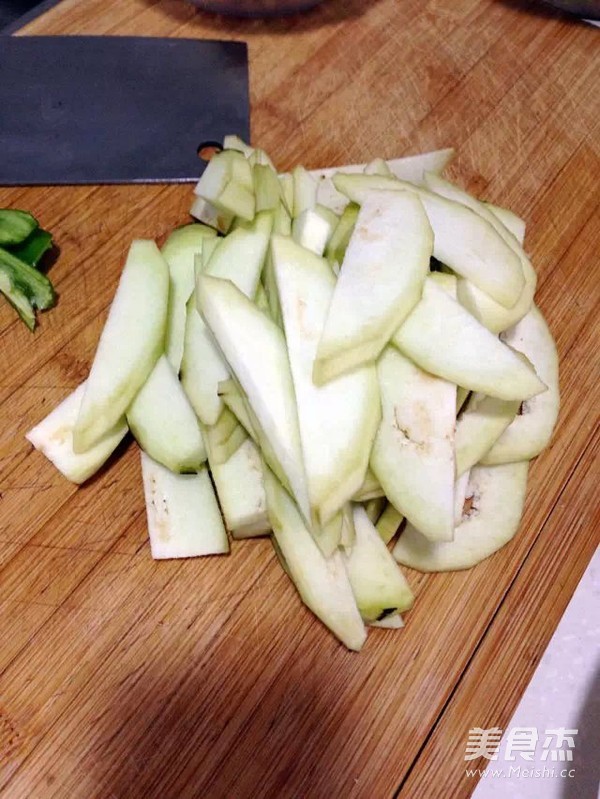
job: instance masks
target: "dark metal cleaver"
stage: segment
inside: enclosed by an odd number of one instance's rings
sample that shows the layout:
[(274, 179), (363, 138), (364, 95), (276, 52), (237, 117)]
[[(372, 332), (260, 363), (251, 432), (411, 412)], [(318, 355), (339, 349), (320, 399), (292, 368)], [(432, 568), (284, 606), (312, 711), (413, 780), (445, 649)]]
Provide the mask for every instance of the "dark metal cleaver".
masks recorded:
[(162, 38), (79, 36), (18, 37), (0, 36), (0, 185), (160, 182), (183, 182), (197, 179), (204, 166), (197, 153), (201, 144), (220, 141), (227, 132), (249, 139), (249, 115), (247, 49), (244, 43)]

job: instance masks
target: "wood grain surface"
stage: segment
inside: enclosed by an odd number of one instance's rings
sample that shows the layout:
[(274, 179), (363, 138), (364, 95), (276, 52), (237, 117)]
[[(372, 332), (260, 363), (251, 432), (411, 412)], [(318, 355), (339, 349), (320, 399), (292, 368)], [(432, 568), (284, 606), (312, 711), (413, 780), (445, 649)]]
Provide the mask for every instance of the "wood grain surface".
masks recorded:
[(361, 655), (345, 652), (300, 603), (266, 540), (236, 544), (230, 557), (159, 563), (150, 560), (137, 451), (131, 445), (83, 489), (70, 486), (22, 436), (85, 377), (131, 238), (160, 238), (187, 217), (189, 186), (155, 186), (0, 189), (0, 204), (31, 209), (54, 234), (62, 252), (51, 272), (61, 300), (32, 336), (4, 305), (0, 308), (0, 793), (5, 799), (136, 799), (294, 797), (459, 799), (470, 795), (476, 784), (465, 776), (463, 754), (469, 727), (505, 727), (598, 541), (599, 276), (600, 224), (600, 35), (597, 30), (531, 4), (494, 0), (331, 0), (305, 16), (270, 22), (233, 21), (202, 14), (179, 0), (64, 0), (24, 33), (133, 34), (246, 40), (250, 54), (253, 139), (269, 150), (282, 170), (300, 161), (311, 168), (454, 145), (458, 154), (450, 175), (487, 199), (509, 206), (528, 220), (527, 246), (540, 277), (537, 299), (557, 339), (561, 358), (562, 412), (553, 444), (531, 468), (527, 505), (521, 531), (511, 544), (469, 573), (409, 576), (418, 598), (402, 632), (374, 631)]

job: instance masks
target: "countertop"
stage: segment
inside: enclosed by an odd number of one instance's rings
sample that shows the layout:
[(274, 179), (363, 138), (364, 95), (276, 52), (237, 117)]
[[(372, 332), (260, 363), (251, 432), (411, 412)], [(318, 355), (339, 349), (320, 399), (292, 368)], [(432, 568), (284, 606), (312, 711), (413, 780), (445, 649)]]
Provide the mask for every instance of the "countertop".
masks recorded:
[(345, 652), (300, 603), (266, 540), (234, 545), (231, 557), (155, 563), (149, 557), (138, 456), (132, 445), (106, 470), (80, 490), (65, 482), (22, 436), (86, 376), (130, 239), (163, 236), (188, 217), (190, 186), (124, 186), (0, 189), (0, 204), (29, 208), (54, 234), (62, 252), (51, 273), (61, 300), (32, 336), (4, 305), (0, 313), (0, 794), (7, 799), (236, 797), (460, 798), (469, 796), (477, 782), (465, 775), (464, 749), (470, 728), (506, 727), (598, 543), (598, 402), (600, 198), (600, 41), (596, 29), (529, 3), (475, 0), (332, 0), (305, 16), (270, 22), (240, 22), (203, 14), (180, 0), (65, 0), (26, 28), (24, 34), (132, 34), (245, 40), (249, 43), (253, 140), (269, 151), (282, 171), (300, 161), (310, 168), (389, 157), (452, 145), (458, 152), (449, 176), (483, 197), (511, 208), (527, 220), (526, 247), (539, 273), (537, 302), (547, 317), (561, 355), (562, 412), (552, 444), (531, 467), (526, 511), (520, 532), (508, 546), (470, 572), (427, 576), (408, 573), (417, 598), (403, 631), (374, 631), (361, 655)]

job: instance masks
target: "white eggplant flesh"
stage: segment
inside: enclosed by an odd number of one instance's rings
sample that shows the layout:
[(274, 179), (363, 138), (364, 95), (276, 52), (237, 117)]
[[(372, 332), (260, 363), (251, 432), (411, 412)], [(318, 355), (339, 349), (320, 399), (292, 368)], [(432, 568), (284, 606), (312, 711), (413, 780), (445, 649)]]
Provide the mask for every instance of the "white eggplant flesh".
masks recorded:
[(245, 142), (238, 136), (234, 134), (229, 134), (224, 136), (223, 143), (223, 149), (226, 150), (230, 149), (239, 151), (248, 159), (254, 151), (254, 148)]
[(357, 505), (354, 509), (354, 523), (356, 538), (350, 553), (344, 556), (350, 581), (361, 616), (365, 622), (377, 621), (391, 614), (405, 611), (412, 607), (414, 597), (406, 579), (363, 508)]
[(484, 204), (496, 217), (513, 235), (522, 246), (524, 244), (526, 229), (526, 222), (511, 210), (494, 204), (489, 202), (484, 202)]
[(348, 649), (359, 651), (365, 643), (367, 633), (357, 606), (341, 552), (337, 551), (329, 558), (324, 557), (307, 528), (295, 504), (270, 471), (266, 469), (265, 478), (268, 511), (275, 540), (285, 560), (289, 574), (304, 603), (331, 631)]
[(470, 471), (467, 471), (456, 478), (455, 489), (454, 527), (456, 527), (461, 524), (465, 508), (465, 503), (467, 499), (467, 492), (469, 484)]
[(388, 503), (380, 516), (375, 526), (384, 543), (387, 544), (393, 539), (405, 517), (389, 502)]
[(479, 214), (462, 204), (442, 197), (428, 190), (394, 178), (371, 175), (338, 175), (333, 178), (335, 186), (351, 200), (362, 205), (372, 191), (384, 190), (397, 191), (410, 191), (418, 195), (422, 203), (434, 234), (433, 256), (459, 275), (467, 279), (507, 309), (513, 307), (521, 295), (525, 282), (521, 259), (498, 233), (494, 226)]
[(205, 467), (196, 474), (183, 475), (174, 473), (151, 459), (146, 453), (140, 452), (148, 528), (152, 557), (157, 559), (185, 558), (228, 553), (229, 544), (208, 471)]
[(166, 330), (169, 286), (169, 268), (154, 241), (138, 240), (132, 243), (96, 352), (86, 386), (78, 418), (73, 431), (73, 448), (80, 454), (91, 448), (115, 427), (150, 374), (163, 350)]
[(260, 423), (241, 388), (233, 378), (219, 385), (219, 392), (223, 398), (225, 404), (231, 411), (259, 449), (265, 462), (274, 473), (279, 481), (288, 493), (293, 494), (287, 478), (279, 461)]
[(236, 228), (232, 233), (220, 241), (203, 270), (203, 274), (232, 281), (247, 297), (254, 298), (260, 279), (269, 243), (273, 222), (273, 214), (265, 210), (257, 215), (251, 224), (245, 227)]
[(396, 630), (401, 629), (405, 626), (401, 615), (397, 613), (393, 613), (377, 621), (369, 622), (367, 626), (372, 627)]
[(456, 456), (456, 474), (458, 478), (482, 460), (515, 417), (521, 404), (520, 400), (504, 400), (473, 392), (457, 420), (455, 440)]
[(482, 324), (493, 333), (497, 334), (510, 328), (523, 318), (532, 307), (537, 284), (537, 276), (531, 263), (527, 262), (523, 267), (525, 282), (521, 295), (513, 307), (508, 309), (498, 303), (471, 282), (462, 278), (458, 280), (457, 297), (460, 303)]
[[(434, 151), (393, 159), (387, 160), (386, 163), (392, 175), (398, 178), (418, 184), (422, 184), (424, 172), (442, 172), (454, 156), (454, 151), (451, 147)], [(318, 181), (317, 202), (340, 214), (348, 203), (348, 198), (337, 190), (332, 179), (337, 173), (348, 174), (363, 173), (368, 165), (363, 163), (313, 170), (309, 173)]]
[(469, 390), (464, 388), (460, 386), (457, 386), (457, 416), (465, 404), (471, 393)]
[(250, 191), (253, 190), (252, 168), (244, 154), (235, 149), (231, 148), (215, 154), (207, 164), (203, 173), (194, 189), (194, 193), (210, 201), (216, 201), (232, 181)]
[(530, 270), (532, 268), (528, 257), (524, 251), (522, 245), (509, 229), (501, 222), (497, 215), (488, 208), (485, 204), (474, 197), (467, 192), (438, 175), (431, 173), (425, 173), (424, 180), (426, 187), (431, 191), (449, 200), (462, 204), (481, 216), (492, 226), (503, 240), (515, 253), (519, 258), (524, 272), (526, 264)]
[(344, 258), (360, 210), (359, 206), (353, 203), (349, 203), (343, 211), (327, 245), (325, 255), (332, 267), (332, 271), (337, 275)]
[(210, 467), (226, 527), (234, 539), (245, 539), (269, 534), (271, 528), (267, 513), (262, 458), (259, 450), (251, 439), (247, 438), (231, 457), (225, 463), (214, 463), (209, 445), (208, 450)]
[(245, 296), (233, 283), (202, 274), (198, 279), (196, 293), (199, 310), (217, 342), (220, 349), (243, 391), (287, 479), (305, 519), (311, 525), (311, 515), (306, 476), (303, 461), (294, 388), (288, 360), (286, 344), (282, 331)]
[(274, 234), (284, 235), (288, 236), (292, 235), (292, 228), (293, 224), (291, 216), (285, 207), (281, 202), (274, 212), (273, 231)]
[(279, 481), (289, 493), (293, 493), (288, 480), (279, 460), (247, 398), (233, 379), (221, 385), (230, 387), (222, 395), (225, 403), (260, 450), (265, 462), (273, 471)]
[(381, 158), (376, 158), (367, 164), (363, 170), (364, 174), (371, 175), (393, 176), (393, 173), (385, 160)]
[(292, 216), (294, 207), (294, 179), (292, 174), (287, 173), (279, 174), (279, 179), (281, 190), (282, 205), (290, 217)]
[(528, 399), (546, 390), (546, 386), (532, 367), (482, 325), (432, 279), (427, 278), (422, 299), (396, 333), (392, 341), (404, 354), (418, 364), (422, 369), (468, 389), (504, 399)]
[(343, 547), (346, 552), (349, 552), (354, 544), (356, 536), (354, 524), (353, 506), (352, 503), (347, 503), (342, 509), (342, 526), (340, 536), (340, 546)]
[(195, 293), (188, 302), (183, 354), (180, 377), (183, 388), (198, 417), (204, 425), (210, 426), (216, 423), (223, 410), (223, 401), (217, 390), (219, 383), (228, 379), (230, 375), (228, 367), (197, 309)]
[(314, 381), (320, 384), (362, 365), (374, 362), (397, 329), (421, 298), (424, 282), (428, 273), (433, 244), (431, 228), (419, 198), (409, 192), (371, 192), (361, 207), (345, 256), (329, 308), (318, 348), (314, 371)]
[(507, 345), (524, 354), (533, 365), (548, 387), (547, 391), (523, 402), (517, 415), (483, 458), (482, 462), (489, 465), (511, 462), (517, 460), (528, 460), (534, 458), (549, 444), (558, 416), (560, 405), (559, 370), (559, 360), (555, 342), (544, 318), (535, 305), (531, 310), (517, 325), (502, 336)]
[(316, 543), (324, 556), (327, 558), (331, 557), (342, 543), (342, 533), (343, 517), (340, 511), (326, 525), (313, 525), (311, 532)]
[(224, 211), (201, 197), (196, 196), (190, 209), (190, 215), (202, 223), (213, 228), (221, 233), (226, 234), (230, 229), (235, 218), (234, 214)]
[(225, 407), (214, 426), (204, 426), (203, 430), (206, 447), (211, 457), (211, 464), (221, 464), (230, 459), (248, 437), (247, 432), (229, 408)]
[(297, 166), (293, 171), (292, 175), (293, 179), (293, 210), (292, 215), (294, 219), (298, 218), (307, 210), (313, 209), (317, 203), (317, 192), (318, 184), (314, 177), (302, 166)]
[[(204, 322), (196, 310), (195, 294), (188, 304), (181, 374), (182, 383), (199, 418), (205, 426), (215, 425), (223, 409), (223, 403), (218, 394), (218, 383), (229, 378), (229, 369)], [(210, 256), (201, 273), (232, 281), (246, 296), (253, 299), (257, 290), (269, 242), (273, 218), (267, 211), (258, 215), (248, 228), (238, 228), (226, 238), (221, 240)]]
[(127, 433), (128, 427), (124, 417), (118, 421), (115, 427), (86, 452), (78, 454), (73, 451), (73, 428), (76, 422), (85, 390), (85, 382), (80, 385), (47, 416), (26, 434), (27, 440), (50, 461), (67, 479), (79, 485), (95, 474), (111, 455)]
[(275, 210), (281, 202), (281, 186), (277, 174), (273, 168), (268, 165), (259, 164), (255, 164), (253, 168), (253, 177), (256, 202), (256, 213), (267, 210)]
[(393, 347), (387, 347), (377, 365), (383, 413), (383, 417), (372, 450), (370, 464), (388, 499), (396, 509), (432, 540), (451, 540), (453, 531), (454, 488), (455, 474), (454, 436), (456, 414), (456, 385), (425, 372)]
[(215, 229), (199, 224), (190, 224), (174, 230), (163, 245), (161, 252), (169, 267), (169, 298), (165, 347), (166, 355), (174, 369), (178, 374), (183, 353), (186, 318), (186, 305), (194, 289), (195, 283), (195, 256), (201, 252), (205, 238), (213, 238), (217, 235)]
[(376, 526), (378, 521), (388, 504), (385, 497), (378, 497), (364, 503), (365, 511), (371, 522)]
[(257, 165), (270, 167), (275, 172), (275, 167), (271, 159), (264, 149), (258, 148), (254, 148), (252, 153), (250, 153), (247, 157), (250, 164), (253, 167)]
[(316, 208), (304, 210), (293, 222), (292, 229), (292, 234), (293, 238), (298, 244), (319, 256), (322, 256), (334, 230), (337, 220), (337, 216), (333, 215), (336, 221)]
[(252, 168), (248, 160), (239, 152), (235, 150), (224, 150), (212, 157), (194, 190), (196, 194), (227, 214), (233, 214), (251, 222), (255, 213), (255, 203)]
[(378, 480), (372, 471), (368, 468), (365, 474), (365, 477), (361, 486), (352, 499), (355, 502), (365, 502), (380, 497), (385, 496), (384, 492)]
[(380, 420), (380, 410), (376, 371), (374, 367), (363, 367), (321, 386), (315, 386), (312, 376), (319, 339), (335, 287), (335, 281), (326, 262), (289, 239), (275, 236), (272, 245), (272, 254), (298, 413), (299, 427), (311, 508), (321, 524), (326, 524), (360, 488), (363, 482), (373, 440)]
[(409, 523), (400, 536), (392, 552), (398, 562), (410, 568), (425, 572), (450, 571), (467, 569), (476, 565), (493, 554), (512, 539), (519, 527), (525, 501), (528, 466), (528, 461), (497, 466), (477, 466), (472, 469), (466, 494), (472, 507), (463, 515), (461, 523), (455, 528), (453, 541), (447, 542), (431, 542)]
[(165, 356), (161, 356), (146, 382), (135, 398), (127, 411), (127, 421), (134, 436), (144, 451), (152, 458), (176, 473), (187, 473), (196, 471), (206, 459), (206, 450), (196, 415), (171, 365)]

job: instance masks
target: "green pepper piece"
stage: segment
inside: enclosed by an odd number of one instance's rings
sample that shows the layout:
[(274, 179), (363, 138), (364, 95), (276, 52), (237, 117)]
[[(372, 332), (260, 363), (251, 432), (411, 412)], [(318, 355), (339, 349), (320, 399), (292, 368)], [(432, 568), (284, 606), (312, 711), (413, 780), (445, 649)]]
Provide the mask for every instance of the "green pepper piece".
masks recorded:
[(29, 213), (25, 211), (13, 209), (0, 209), (0, 245), (9, 245), (19, 244), (25, 240), (38, 226), (37, 220)]
[(48, 231), (38, 228), (31, 233), (24, 241), (17, 245), (10, 247), (10, 253), (32, 267), (37, 267), (44, 253), (52, 247), (52, 236)]
[(31, 331), (34, 330), (36, 321), (35, 312), (28, 298), (17, 288), (12, 285), (10, 280), (6, 273), (0, 270), (0, 291), (6, 298), (9, 303), (17, 312), (20, 317)]
[(56, 303), (56, 295), (53, 286), (47, 277), (33, 267), (19, 259), (0, 246), (0, 290), (17, 311), (29, 328), (33, 330), (35, 323), (35, 316), (34, 309), (46, 310)]

